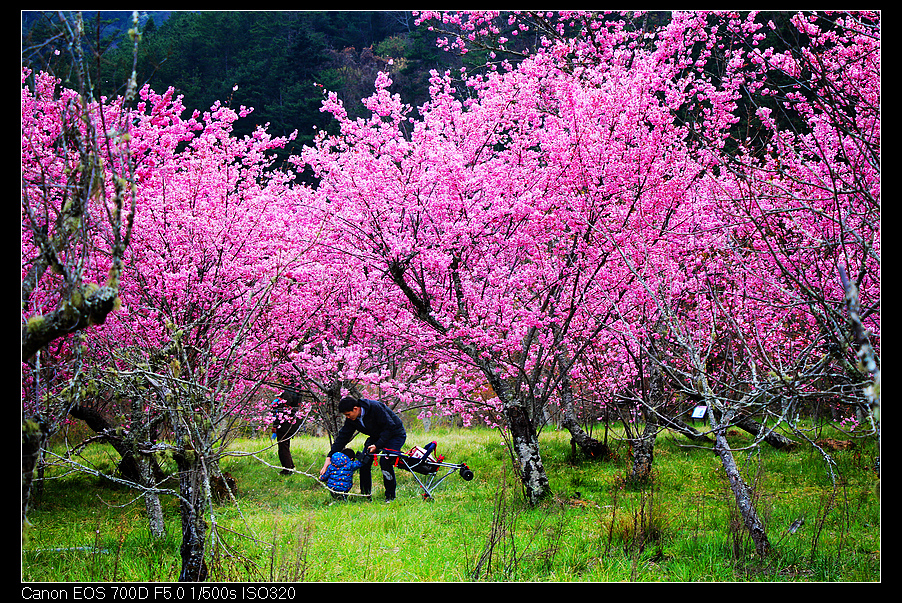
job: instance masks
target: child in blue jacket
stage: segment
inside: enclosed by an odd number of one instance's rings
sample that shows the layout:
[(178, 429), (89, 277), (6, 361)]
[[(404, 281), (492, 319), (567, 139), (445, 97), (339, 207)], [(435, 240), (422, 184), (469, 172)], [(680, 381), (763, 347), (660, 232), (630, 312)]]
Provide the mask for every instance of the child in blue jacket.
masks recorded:
[(325, 472), (320, 476), (320, 480), (326, 483), (331, 492), (333, 499), (340, 500), (347, 500), (347, 494), (351, 489), (353, 482), (353, 472), (361, 467), (361, 462), (356, 460), (354, 450), (346, 448), (341, 451), (333, 453), (330, 458), (331, 462)]

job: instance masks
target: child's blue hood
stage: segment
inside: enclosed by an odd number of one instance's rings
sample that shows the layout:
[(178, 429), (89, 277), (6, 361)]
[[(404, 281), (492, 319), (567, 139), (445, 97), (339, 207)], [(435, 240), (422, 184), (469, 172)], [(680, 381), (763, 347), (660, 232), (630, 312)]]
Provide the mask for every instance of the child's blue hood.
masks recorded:
[(338, 467), (344, 467), (352, 461), (347, 456), (340, 452), (332, 455), (330, 463)]

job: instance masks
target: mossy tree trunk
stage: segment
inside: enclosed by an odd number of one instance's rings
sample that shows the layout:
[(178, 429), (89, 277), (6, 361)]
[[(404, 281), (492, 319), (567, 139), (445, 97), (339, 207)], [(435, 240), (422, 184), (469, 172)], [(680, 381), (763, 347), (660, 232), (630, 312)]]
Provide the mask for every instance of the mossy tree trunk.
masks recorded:
[(190, 449), (183, 449), (174, 455), (179, 474), (180, 510), (182, 533), (180, 552), (182, 563), (179, 581), (197, 582), (206, 580), (208, 576), (208, 568), (205, 560), (207, 527), (205, 515), (211, 504), (209, 477), (200, 455)]

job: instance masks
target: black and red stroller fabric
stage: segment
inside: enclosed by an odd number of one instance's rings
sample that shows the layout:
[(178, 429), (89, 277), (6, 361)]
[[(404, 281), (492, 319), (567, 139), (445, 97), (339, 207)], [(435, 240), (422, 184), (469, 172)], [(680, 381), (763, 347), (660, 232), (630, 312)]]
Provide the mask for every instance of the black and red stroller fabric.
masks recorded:
[[(423, 447), (416, 446), (406, 453), (392, 450), (379, 450), (372, 455), (377, 458), (394, 458), (396, 467), (410, 472), (422, 490), (423, 499), (430, 499), (436, 488), (448, 477), (458, 471), (463, 480), (468, 481), (472, 480), (474, 476), (472, 471), (465, 463), (457, 464), (446, 462), (443, 456), (436, 454), (437, 443), (434, 441)], [(360, 455), (367, 456), (362, 451)]]

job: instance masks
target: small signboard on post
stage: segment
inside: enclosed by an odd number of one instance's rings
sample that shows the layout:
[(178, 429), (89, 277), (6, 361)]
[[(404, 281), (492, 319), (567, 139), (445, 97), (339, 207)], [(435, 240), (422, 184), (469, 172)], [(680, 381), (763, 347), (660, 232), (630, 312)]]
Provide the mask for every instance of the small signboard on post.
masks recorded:
[(703, 405), (699, 405), (694, 408), (691, 416), (694, 419), (703, 419), (707, 410), (707, 406)]

